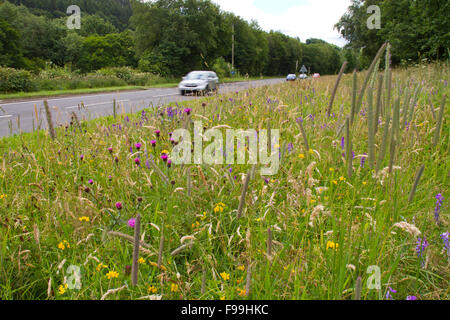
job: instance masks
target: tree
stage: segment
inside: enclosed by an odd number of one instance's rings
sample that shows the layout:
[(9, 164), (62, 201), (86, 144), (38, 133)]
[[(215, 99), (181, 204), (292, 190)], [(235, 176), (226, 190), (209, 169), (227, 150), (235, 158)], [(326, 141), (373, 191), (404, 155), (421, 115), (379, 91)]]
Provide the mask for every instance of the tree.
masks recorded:
[(21, 67), (23, 63), (22, 60), (22, 52), (20, 43), (19, 39), (19, 35), (18, 31), (13, 28), (8, 22), (1, 18), (0, 19), (0, 66), (16, 67), (17, 68)]

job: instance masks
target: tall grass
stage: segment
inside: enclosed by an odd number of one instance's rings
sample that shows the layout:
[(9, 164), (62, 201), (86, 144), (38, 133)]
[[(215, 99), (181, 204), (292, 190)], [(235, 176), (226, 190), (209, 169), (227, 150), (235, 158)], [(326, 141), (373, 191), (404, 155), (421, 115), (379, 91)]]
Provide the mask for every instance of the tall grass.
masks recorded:
[[(384, 88), (383, 92), (391, 91), (391, 107), (383, 100), (378, 133), (368, 138), (376, 119), (367, 117), (377, 108), (368, 113), (370, 94), (366, 95), (370, 78), (379, 79), (374, 63), (371, 75), (343, 75), (335, 99), (343, 110), (336, 116), (325, 114), (321, 108), (329, 104), (336, 76), (258, 88), (174, 104), (145, 109), (145, 113), (124, 114), (88, 121), (77, 120), (55, 129), (55, 140), (46, 130), (0, 139), (0, 299), (137, 299), (150, 296), (169, 299), (385, 299), (389, 287), (394, 288), (393, 299), (403, 300), (412, 295), (422, 299), (448, 299), (448, 257), (440, 234), (448, 231), (447, 199), (442, 204), (440, 224), (433, 223), (437, 193), (448, 199), (449, 143), (448, 116), (444, 109), (448, 88), (445, 77), (449, 74), (449, 65), (424, 65), (407, 69), (392, 70), (392, 88)], [(168, 151), (170, 158), (173, 147), (169, 134), (185, 124), (184, 108), (192, 108), (192, 121), (203, 119), (205, 129), (224, 126), (238, 129), (261, 128), (270, 118), (270, 126), (281, 133), (280, 144), (290, 146), (284, 152), (279, 172), (275, 176), (263, 177), (250, 165), (221, 165), (169, 166), (161, 157), (162, 151)], [(134, 246), (134, 230), (126, 222), (139, 214), (141, 218), (136, 286), (126, 286), (131, 283)], [(369, 266), (378, 266), (381, 271), (381, 290), (369, 289)], [(66, 288), (72, 274), (67, 270), (70, 265), (80, 266), (81, 290)], [(423, 253), (426, 262), (422, 264), (415, 250), (419, 236), (430, 244)], [(373, 168), (362, 161), (369, 148), (374, 164)], [(429, 100), (440, 109), (436, 121), (430, 111)], [(314, 149), (305, 151), (304, 136)], [(301, 116), (304, 135), (300, 132), (297, 120)], [(412, 111), (409, 87), (416, 102)], [(415, 179), (421, 165), (425, 165), (419, 179)], [(341, 148), (342, 135), (349, 149)], [(411, 115), (411, 123), (399, 124)], [(271, 146), (276, 153), (281, 146)]]

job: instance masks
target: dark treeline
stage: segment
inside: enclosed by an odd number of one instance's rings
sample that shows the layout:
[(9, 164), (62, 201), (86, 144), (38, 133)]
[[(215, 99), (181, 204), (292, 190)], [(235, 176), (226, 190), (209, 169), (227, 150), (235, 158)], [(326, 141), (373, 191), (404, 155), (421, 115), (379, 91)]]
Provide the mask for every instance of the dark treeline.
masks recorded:
[[(446, 0), (353, 0), (347, 12), (335, 26), (349, 43), (346, 47), (348, 49), (346, 58), (350, 60), (354, 65), (358, 64), (364, 68), (375, 55), (378, 49), (384, 42), (389, 41), (392, 46), (392, 61), (394, 65), (419, 61), (423, 59), (432, 60), (450, 58), (449, 48), (450, 44), (450, 1)], [(367, 19), (372, 14), (366, 12), (370, 5), (376, 5), (380, 7), (381, 21), (381, 28), (371, 30), (367, 29)]]
[[(135, 0), (13, 0), (9, 1), (0, 0), (0, 65), (37, 72), (50, 66), (66, 67), (70, 70), (86, 73), (103, 68), (124, 66), (165, 76), (180, 76), (193, 69), (213, 69), (222, 76), (229, 76), (231, 69), (233, 28), (235, 39), (235, 70), (242, 75), (284, 75), (297, 72), (303, 63), (313, 72), (332, 74), (338, 71), (346, 53), (338, 47), (317, 39), (310, 39), (303, 43), (297, 38), (293, 38), (276, 31), (264, 32), (256, 22), (248, 22), (231, 13), (222, 11), (219, 7), (208, 0), (161, 0), (147, 3)], [(66, 25), (68, 15), (67, 6), (77, 4), (81, 9), (81, 30), (69, 30)]]

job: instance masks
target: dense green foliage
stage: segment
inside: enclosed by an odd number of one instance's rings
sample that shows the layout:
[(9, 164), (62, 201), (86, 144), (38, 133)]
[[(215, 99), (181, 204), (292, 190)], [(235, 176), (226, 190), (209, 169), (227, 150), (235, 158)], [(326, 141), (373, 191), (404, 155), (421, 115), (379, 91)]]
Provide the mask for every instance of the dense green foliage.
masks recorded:
[[(396, 64), (409, 61), (416, 61), (420, 59), (435, 59), (447, 57), (450, 40), (449, 24), (450, 10), (450, 2), (446, 0), (423, 0), (419, 1), (407, 0), (353, 0), (347, 12), (335, 26), (345, 39), (349, 41), (348, 47), (358, 52), (362, 49), (362, 56), (361, 60), (362, 66), (366, 66), (369, 61), (369, 57), (373, 57), (382, 43), (389, 41), (392, 45), (392, 62)], [(367, 25), (367, 20), (371, 14), (366, 12), (369, 5), (379, 5), (381, 12), (381, 29), (368, 30)]]
[[(56, 66), (85, 75), (107, 67), (128, 67), (165, 77), (178, 77), (194, 69), (214, 69), (222, 79), (232, 73), (232, 50), (234, 37), (234, 67), (237, 75), (261, 76), (278, 76), (298, 72), (301, 65), (305, 65), (310, 73), (333, 74), (337, 73), (344, 60), (348, 61), (347, 71), (366, 68), (382, 43), (389, 41), (392, 46), (392, 65), (405, 62), (446, 57), (450, 39), (447, 26), (450, 6), (448, 2), (443, 0), (414, 1), (410, 0), (353, 1), (347, 12), (335, 26), (350, 43), (343, 49), (319, 39), (307, 39), (303, 42), (297, 38), (289, 37), (277, 31), (267, 32), (261, 29), (255, 21), (248, 22), (233, 14), (222, 10), (209, 0), (161, 0), (146, 2), (139, 0), (109, 0), (105, 1), (83, 0), (0, 0), (0, 66), (28, 70), (35, 74)], [(378, 4), (381, 9), (382, 29), (370, 31), (367, 27), (367, 20), (371, 14), (366, 12), (370, 4)], [(67, 29), (67, 20), (71, 13), (67, 13), (68, 5), (77, 4), (81, 10), (81, 30), (71, 30)]]
[[(0, 1), (0, 65), (20, 69), (25, 69), (37, 74), (42, 70), (56, 66), (83, 73), (89, 73), (105, 67), (129, 67), (167, 77), (180, 76), (194, 69), (214, 69), (221, 77), (230, 76), (232, 65), (232, 41), (234, 29), (235, 49), (235, 69), (237, 74), (253, 76), (267, 75), (272, 76), (293, 73), (304, 63), (311, 71), (326, 74), (336, 73), (342, 63), (343, 50), (318, 39), (310, 39), (305, 43), (276, 31), (265, 32), (254, 22), (248, 22), (228, 12), (223, 11), (209, 0), (162, 0), (151, 2), (116, 0), (102, 1), (101, 8), (96, 1), (38, 1), (28, 0)], [(81, 30), (69, 30), (66, 25), (68, 17), (67, 7), (72, 4), (79, 5), (81, 10)]]

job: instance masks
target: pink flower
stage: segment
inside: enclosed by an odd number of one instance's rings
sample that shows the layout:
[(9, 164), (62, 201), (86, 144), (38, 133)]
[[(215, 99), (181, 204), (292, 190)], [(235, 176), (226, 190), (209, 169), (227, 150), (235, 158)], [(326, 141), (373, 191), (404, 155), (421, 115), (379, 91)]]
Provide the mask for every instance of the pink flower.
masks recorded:
[(136, 143), (135, 146), (138, 151), (139, 151), (142, 146), (142, 144), (140, 143)]
[(120, 210), (124, 207), (122, 207), (122, 203), (121, 202), (117, 202), (115, 205), (118, 210)]
[(134, 228), (135, 227), (136, 219), (134, 218), (130, 218), (132, 219), (128, 220), (127, 224), (130, 228)]
[(134, 159), (134, 161), (136, 164), (137, 165), (141, 164), (140, 163), (140, 159), (139, 158), (135, 158), (137, 159)]

